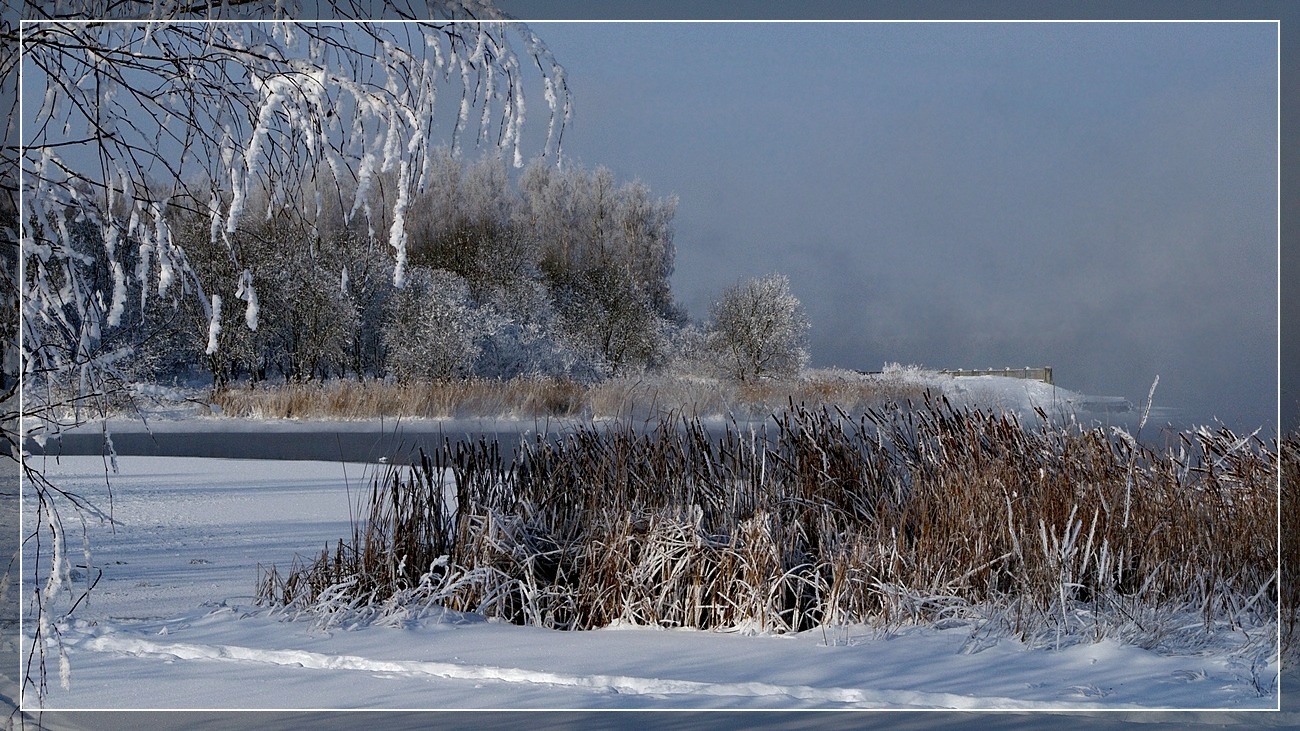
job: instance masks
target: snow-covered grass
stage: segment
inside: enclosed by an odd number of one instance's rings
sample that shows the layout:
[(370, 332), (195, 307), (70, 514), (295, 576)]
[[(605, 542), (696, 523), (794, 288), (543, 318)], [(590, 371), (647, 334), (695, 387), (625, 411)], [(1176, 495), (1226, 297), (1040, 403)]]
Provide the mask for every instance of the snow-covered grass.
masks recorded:
[[(558, 632), (434, 609), (423, 615), (324, 629), (252, 603), (257, 568), (270, 556), (312, 552), (348, 531), (361, 465), (122, 457), (116, 483), (116, 525), (90, 525), (95, 566), (104, 573), (91, 599), (61, 631), (72, 669), (68, 690), (52, 685), (46, 708), (283, 708), (494, 708), (681, 709), (1044, 708), (1273, 708), (1277, 695), (1258, 695), (1257, 683), (1269, 691), (1274, 676), (1231, 652), (1232, 635), (1194, 655), (1166, 655), (1109, 641), (1077, 644), (1060, 650), (1037, 649), (965, 626), (881, 629), (855, 624), (782, 636), (618, 626), (591, 632)], [(76, 456), (48, 466), (50, 476), (90, 497), (105, 498), (102, 460)], [(1038, 727), (1042, 718), (1022, 717), (1018, 728)], [(1272, 717), (1238, 716), (1244, 722)]]

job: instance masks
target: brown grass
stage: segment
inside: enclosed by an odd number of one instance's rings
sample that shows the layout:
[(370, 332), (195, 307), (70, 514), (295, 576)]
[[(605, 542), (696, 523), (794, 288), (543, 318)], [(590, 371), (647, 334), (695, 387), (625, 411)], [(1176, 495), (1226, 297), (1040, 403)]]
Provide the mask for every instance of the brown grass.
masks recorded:
[(1281, 598), (1283, 658), (1287, 664), (1294, 665), (1300, 662), (1300, 635), (1297, 631), (1297, 621), (1300, 617), (1300, 432), (1292, 432), (1283, 439), (1281, 446), (1281, 504), (1280, 521), (1281, 545)]
[(1177, 452), (1155, 453), (1118, 433), (1023, 427), (1012, 417), (927, 402), (921, 406), (871, 408), (856, 419), (829, 409), (791, 408), (757, 431), (732, 422), (712, 433), (695, 420), (662, 420), (649, 429), (579, 427), (562, 438), (528, 443), (511, 459), (490, 442), (449, 444), (405, 473), (391, 472), (373, 485), (367, 521), (311, 564), (264, 576), (261, 598), (286, 605), (365, 605), (436, 584), (440, 604), (556, 629), (589, 629), (614, 622), (707, 628), (753, 625), (771, 631), (799, 631), (827, 623), (936, 621), (964, 607), (994, 606), (1005, 631), (1027, 638), (1055, 633), (1129, 636), (1155, 643), (1164, 629), (1143, 624), (1160, 607), (1196, 608), (1204, 627), (1257, 626), (1275, 611), (1275, 457), (1262, 443), (1223, 431), (1184, 434)]
[(404, 384), (351, 380), (227, 389), (216, 394), (213, 401), (227, 416), (260, 418), (357, 419), (385, 417), (446, 418), (461, 416), (541, 417), (578, 415), (583, 407), (584, 387), (566, 380), (520, 378), (507, 381), (485, 380), (458, 380), (445, 382)]
[(587, 386), (564, 379), (520, 378), (504, 381), (477, 379), (405, 384), (354, 380), (232, 388), (217, 393), (212, 400), (225, 415), (236, 417), (324, 419), (494, 417), (508, 418), (573, 417), (654, 421), (670, 415), (731, 416), (741, 419), (760, 419), (793, 404), (836, 406), (854, 414), (891, 400), (920, 399), (923, 388), (896, 381), (873, 380), (846, 373), (820, 372), (801, 379), (741, 384), (710, 378), (658, 375), (623, 377)]

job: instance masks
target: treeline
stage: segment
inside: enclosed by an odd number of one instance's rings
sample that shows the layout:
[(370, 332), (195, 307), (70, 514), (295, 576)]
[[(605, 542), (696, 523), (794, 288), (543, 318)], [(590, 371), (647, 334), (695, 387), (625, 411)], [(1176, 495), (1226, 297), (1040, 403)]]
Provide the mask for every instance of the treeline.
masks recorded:
[[(587, 383), (646, 370), (722, 373), (743, 380), (796, 373), (808, 360), (803, 338), (808, 324), (782, 275), (739, 283), (725, 293), (705, 325), (692, 324), (674, 299), (669, 282), (674, 266), (673, 219), (677, 198), (654, 196), (642, 182), (618, 182), (611, 172), (535, 162), (513, 179), (495, 156), (468, 165), (441, 150), (429, 185), (400, 212), (406, 245), (402, 263), (388, 240), (398, 182), (392, 173), (342, 185), (327, 172), (317, 172), (315, 188), (288, 195), (281, 191), (245, 201), (238, 227), (228, 232), (205, 211), (174, 209), (167, 240), (138, 241), (126, 236), (108, 243), (102, 228), (85, 224), (73, 241), (94, 264), (85, 268), (105, 310), (117, 309), (119, 326), (103, 340), (105, 347), (131, 346), (130, 378), (141, 381), (184, 382), (209, 374), (217, 390), (237, 381), (302, 382), (335, 378), (392, 378), (401, 382), (541, 376)], [(179, 245), (194, 279), (163, 271), (158, 246)], [(195, 297), (196, 282), (210, 288)]]

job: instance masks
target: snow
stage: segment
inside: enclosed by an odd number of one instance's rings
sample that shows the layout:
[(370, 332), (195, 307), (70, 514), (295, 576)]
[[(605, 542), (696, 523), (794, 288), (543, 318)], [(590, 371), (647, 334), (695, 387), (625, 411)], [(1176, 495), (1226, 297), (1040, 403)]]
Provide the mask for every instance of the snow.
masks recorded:
[(211, 355), (215, 353), (218, 347), (218, 339), (220, 332), (220, 323), (222, 300), (220, 295), (214, 294), (211, 299), (211, 314), (208, 331), (208, 339), (205, 353)]
[[(883, 709), (1071, 709), (1070, 726), (1109, 728), (1173, 717), (1181, 728), (1191, 723), (1284, 727), (1300, 724), (1294, 706), (1281, 713), (1245, 713), (1246, 709), (1274, 709), (1278, 696), (1257, 694), (1250, 669), (1228, 651), (1178, 657), (1109, 642), (1077, 644), (1061, 650), (1034, 649), (963, 626), (882, 630), (864, 626), (835, 627), (788, 636), (618, 626), (591, 632), (565, 633), (501, 623), (435, 608), (422, 617), (326, 630), (309, 619), (289, 617), (252, 603), (258, 567), (274, 563), (284, 569), (295, 555), (308, 557), (350, 533), (350, 511), (377, 466), (349, 463), (120, 456), (120, 473), (111, 476), (113, 524), (89, 525), (94, 565), (104, 572), (90, 599), (62, 629), (72, 672), (66, 691), (52, 680), (46, 706), (51, 709)], [(65, 457), (42, 465), (55, 482), (108, 507), (105, 461), (97, 457)], [(890, 716), (847, 718), (894, 727), (899, 718), (924, 728), (945, 715)], [(1000, 728), (1040, 728), (1041, 716), (982, 716)], [(1172, 717), (1113, 712), (1160, 708), (1237, 710)], [(105, 716), (84, 727), (104, 728)], [(1084, 717), (1082, 711), (1112, 711)]]
[[(991, 375), (956, 375), (929, 370), (920, 367), (887, 364), (882, 373), (864, 376), (869, 379), (919, 386), (947, 397), (954, 405), (1015, 414), (1026, 425), (1038, 424), (1039, 418), (1035, 410), (1041, 409), (1055, 425), (1075, 423), (1084, 428), (1099, 426), (1120, 426), (1131, 431), (1136, 431), (1147, 403), (1136, 404), (1124, 397), (1089, 395), (1033, 379)], [(1153, 431), (1173, 421), (1176, 428), (1180, 412), (1175, 409), (1160, 405), (1159, 393), (1154, 386), (1148, 396), (1152, 403), (1146, 428)]]
[(394, 250), (395, 261), (394, 274), (394, 286), (401, 290), (405, 285), (405, 269), (407, 262), (407, 240), (405, 218), (405, 213), (409, 203), (409, 164), (407, 160), (402, 160), (397, 180), (398, 196), (394, 207), (393, 218), (390, 231), (389, 244)]

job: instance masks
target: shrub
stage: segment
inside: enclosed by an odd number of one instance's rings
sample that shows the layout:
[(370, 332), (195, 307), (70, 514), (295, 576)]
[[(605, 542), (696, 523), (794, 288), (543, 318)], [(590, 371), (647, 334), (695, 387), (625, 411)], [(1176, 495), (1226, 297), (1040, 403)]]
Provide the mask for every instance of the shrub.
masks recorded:
[(392, 308), (384, 331), (384, 344), (388, 354), (388, 369), (400, 381), (435, 381), (466, 377), (470, 374), (473, 363), (478, 354), (476, 312), (469, 299), (468, 287), (463, 278), (445, 270), (413, 269), (405, 288), (392, 297)]
[(722, 372), (739, 381), (751, 381), (767, 376), (791, 376), (797, 374), (807, 363), (806, 333), (810, 325), (799, 301), (790, 291), (788, 279), (784, 275), (774, 274), (740, 283), (728, 289), (713, 307), (711, 329), (715, 349)]

